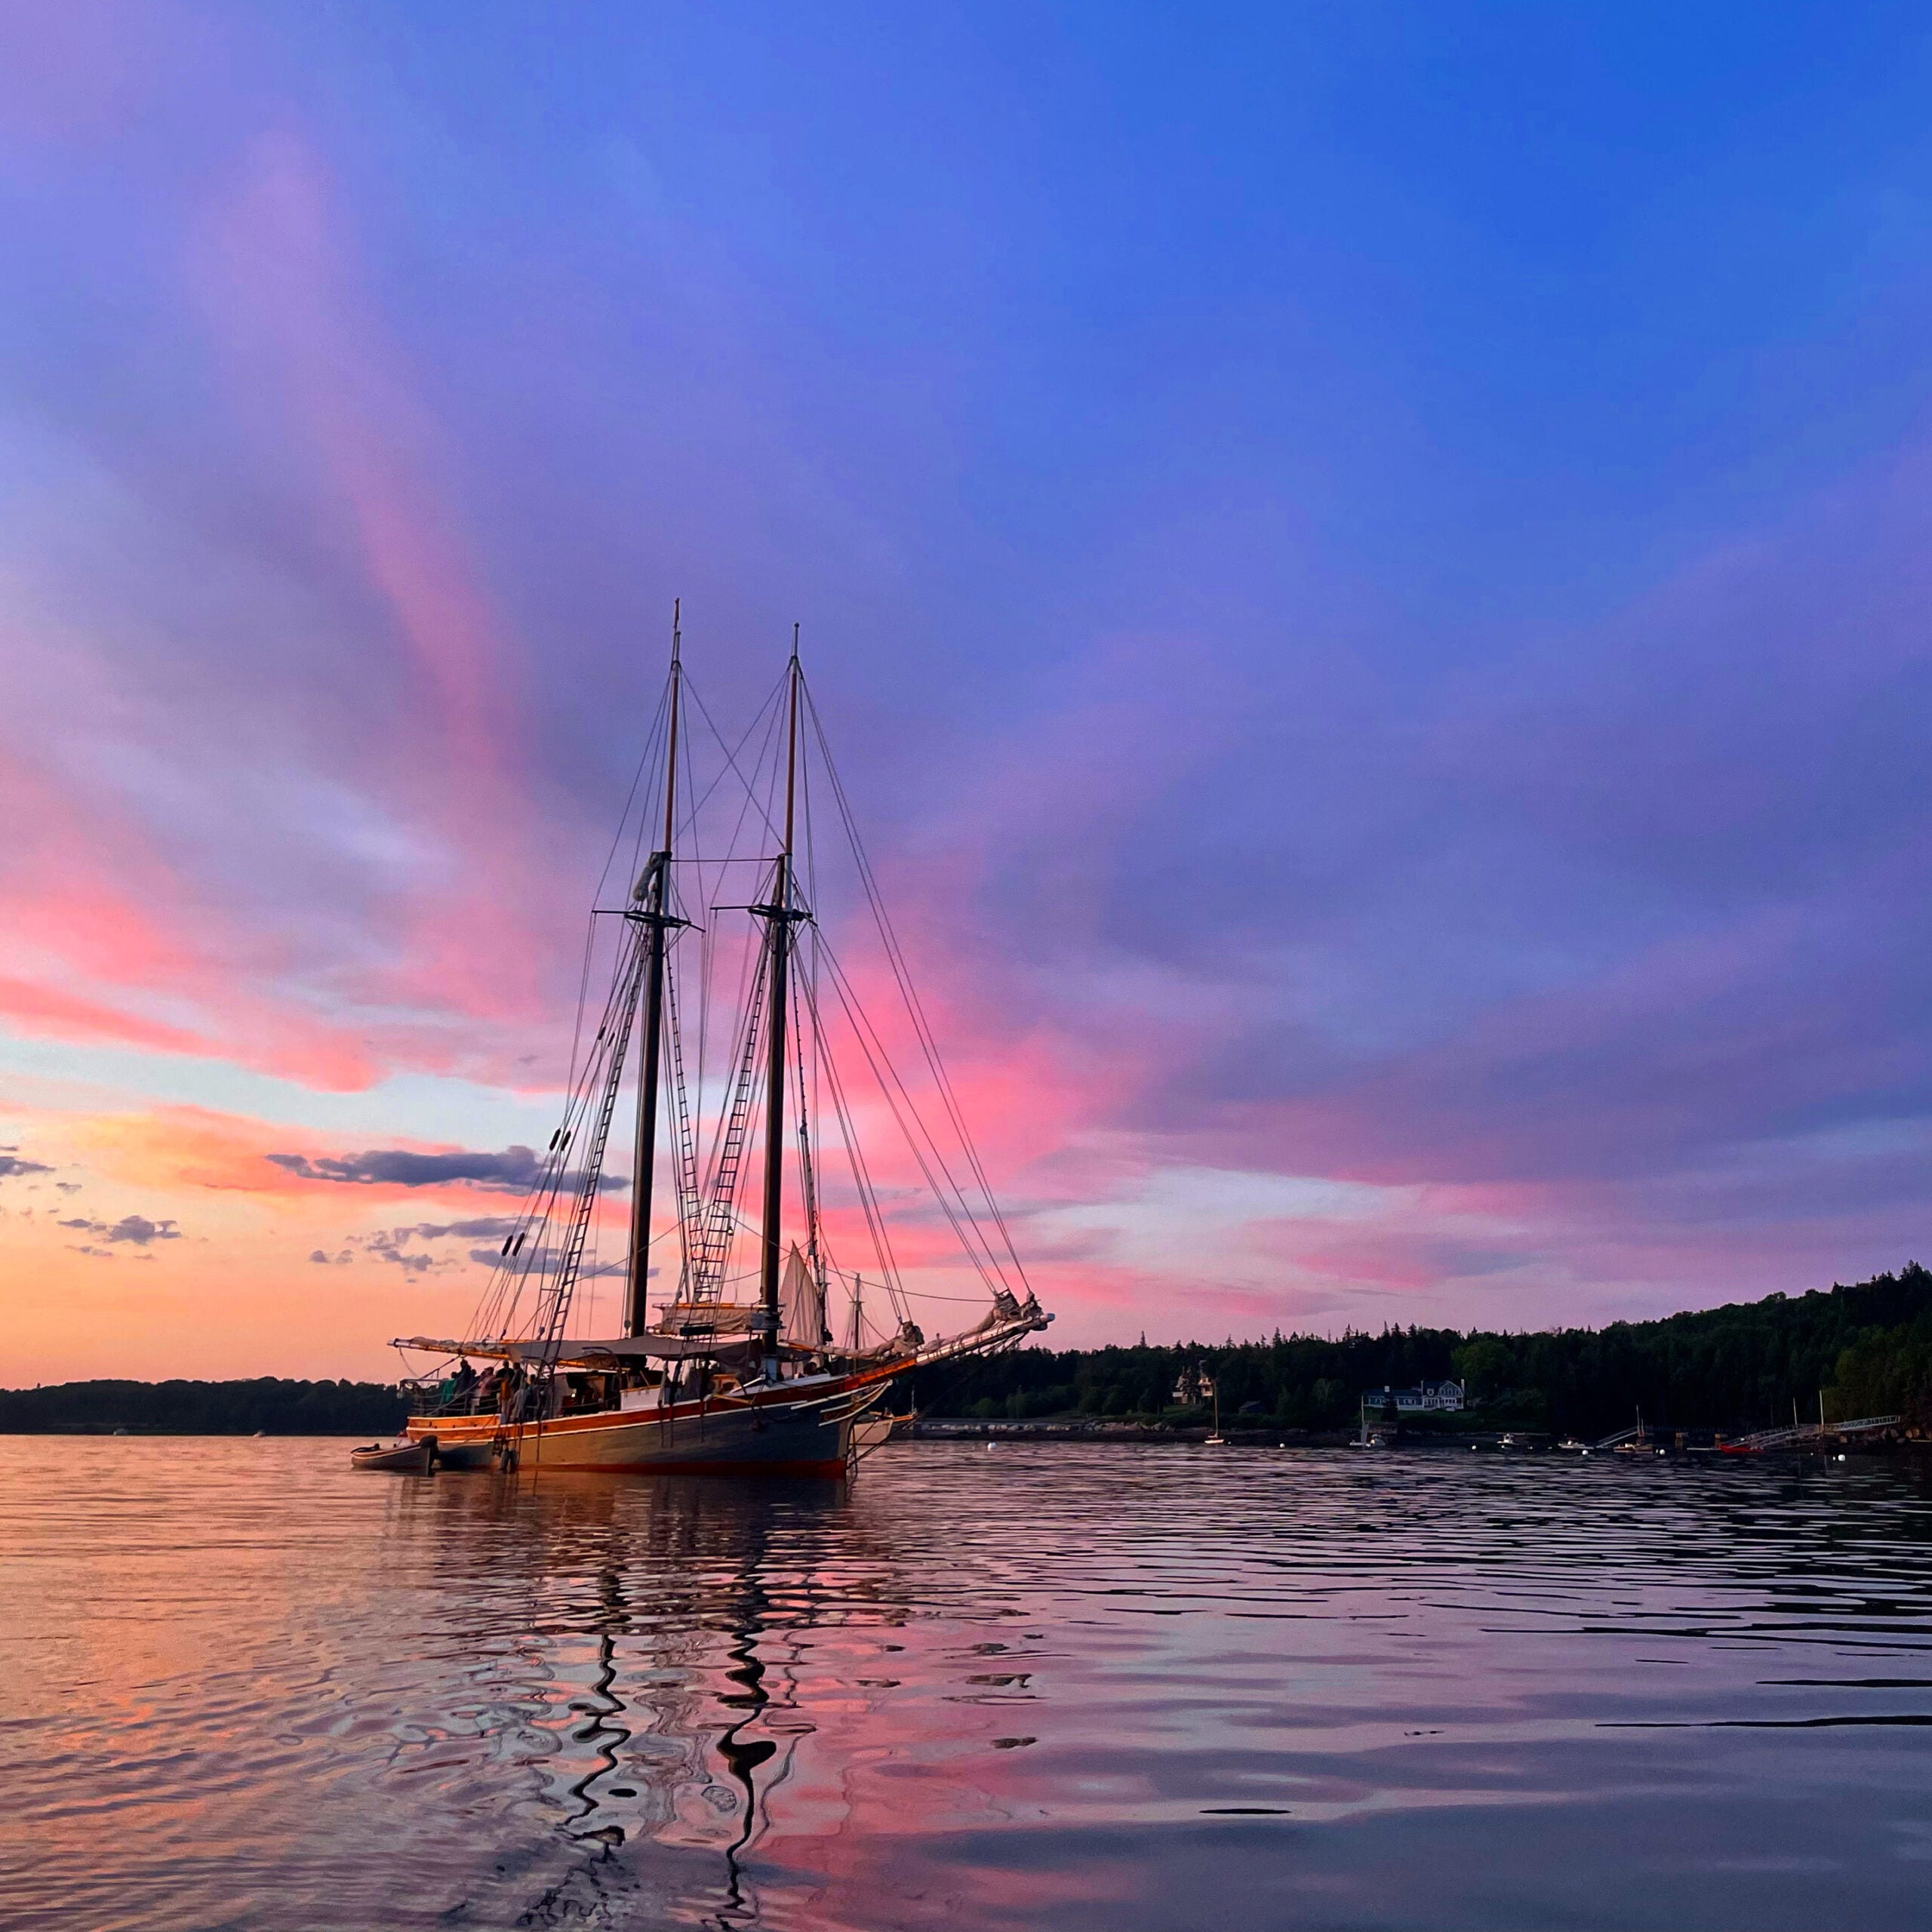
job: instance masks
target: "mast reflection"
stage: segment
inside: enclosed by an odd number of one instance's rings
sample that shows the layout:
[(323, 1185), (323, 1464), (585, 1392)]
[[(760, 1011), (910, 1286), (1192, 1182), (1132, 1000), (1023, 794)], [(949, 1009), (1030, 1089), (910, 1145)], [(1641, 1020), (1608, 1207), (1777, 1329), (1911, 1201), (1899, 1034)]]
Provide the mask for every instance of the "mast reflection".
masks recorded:
[(531, 1857), (529, 1878), (542, 1879), (517, 1923), (629, 1923), (648, 1900), (674, 1921), (739, 1927), (756, 1921), (759, 1903), (743, 1861), (768, 1822), (768, 1804), (814, 1727), (798, 1706), (790, 1652), (834, 1604), (848, 1615), (857, 1582), (868, 1618), (892, 1623), (910, 1612), (890, 1539), (878, 1524), (855, 1523), (845, 1484), (663, 1478), (641, 1482), (547, 1473), (537, 1483), (481, 1474), (438, 1481), (392, 1518), (395, 1534), (435, 1538), (435, 1572), (467, 1611), (454, 1636), (475, 1660), (496, 1730), (494, 1757), (549, 1819), (550, 1854)]

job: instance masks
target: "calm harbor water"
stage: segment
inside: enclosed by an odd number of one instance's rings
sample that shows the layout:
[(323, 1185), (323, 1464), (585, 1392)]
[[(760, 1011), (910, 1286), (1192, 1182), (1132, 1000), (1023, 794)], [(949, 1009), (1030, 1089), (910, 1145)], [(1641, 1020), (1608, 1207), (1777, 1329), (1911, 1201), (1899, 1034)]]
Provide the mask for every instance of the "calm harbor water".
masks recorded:
[(8, 1927), (316, 1929), (557, 1926), (981, 1927), (1131, 1932), (1204, 1927), (1901, 1927), (1924, 1923), (1932, 1884), (1932, 1503), (1911, 1470), (1850, 1463), (1699, 1468), (1466, 1455), (922, 1443), (890, 1447), (851, 1486), (352, 1474), (339, 1441), (0, 1438), (0, 1922)]

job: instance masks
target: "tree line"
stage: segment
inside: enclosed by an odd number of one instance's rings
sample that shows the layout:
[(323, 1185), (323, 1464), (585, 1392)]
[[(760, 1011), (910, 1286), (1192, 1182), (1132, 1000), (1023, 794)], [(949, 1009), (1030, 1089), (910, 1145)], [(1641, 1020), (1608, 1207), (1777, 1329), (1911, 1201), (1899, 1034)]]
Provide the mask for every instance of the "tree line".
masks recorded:
[[(1472, 1420), (1598, 1438), (1644, 1417), (1659, 1427), (1706, 1425), (1737, 1431), (1816, 1420), (1821, 1391), (1829, 1420), (1894, 1413), (1932, 1430), (1932, 1272), (1915, 1263), (1864, 1282), (1635, 1323), (1518, 1334), (1392, 1327), (1335, 1339), (1278, 1334), (1266, 1340), (1056, 1350), (1036, 1346), (915, 1377), (913, 1400), (927, 1414), (992, 1419), (1073, 1416), (1177, 1423), (1201, 1419), (1204, 1406), (1177, 1401), (1177, 1384), (1205, 1371), (1218, 1384), (1223, 1422), (1319, 1431), (1352, 1424), (1365, 1391), (1451, 1378), (1466, 1386)], [(98, 1380), (0, 1392), (0, 1432), (382, 1435), (399, 1429), (407, 1411), (396, 1387), (369, 1383), (265, 1378), (224, 1382)]]
[(1644, 1417), (1658, 1426), (1707, 1425), (1735, 1432), (1768, 1426), (1816, 1420), (1821, 1391), (1830, 1420), (1897, 1413), (1932, 1428), (1932, 1274), (1916, 1263), (1866, 1281), (1639, 1322), (1518, 1334), (1392, 1327), (1335, 1339), (1277, 1334), (1267, 1340), (1060, 1350), (1033, 1347), (918, 1377), (915, 1401), (929, 1414), (990, 1419), (1081, 1416), (1149, 1421), (1198, 1420), (1203, 1405), (1177, 1404), (1174, 1391), (1186, 1374), (1207, 1372), (1218, 1384), (1223, 1421), (1326, 1430), (1353, 1423), (1365, 1391), (1449, 1379), (1465, 1383), (1474, 1413), (1470, 1419), (1600, 1438)]
[(375, 1383), (266, 1377), (248, 1380), (88, 1381), (0, 1392), (0, 1432), (204, 1435), (386, 1435), (399, 1429), (407, 1414), (406, 1404), (395, 1386)]

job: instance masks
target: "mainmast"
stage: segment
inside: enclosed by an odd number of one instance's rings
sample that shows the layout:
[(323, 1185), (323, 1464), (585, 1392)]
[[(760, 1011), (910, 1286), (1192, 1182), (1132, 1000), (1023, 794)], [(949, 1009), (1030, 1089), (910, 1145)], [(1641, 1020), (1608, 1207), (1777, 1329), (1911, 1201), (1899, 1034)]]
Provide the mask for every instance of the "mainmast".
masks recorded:
[(793, 860), (800, 671), (798, 650), (798, 626), (795, 624), (793, 649), (788, 670), (788, 709), (786, 799), (783, 847), (777, 862), (770, 904), (752, 909), (766, 919), (770, 946), (765, 1163), (762, 1226), (761, 1307), (756, 1326), (763, 1337), (764, 1372), (767, 1381), (776, 1381), (779, 1370), (780, 1293), (788, 968), (793, 925), (806, 915), (793, 906)]
[(675, 600), (669, 688), (666, 771), (662, 840), (634, 887), (632, 918), (648, 926), (644, 995), (645, 1019), (638, 1088), (638, 1108), (623, 1334), (635, 1337), (648, 1326), (647, 1295), (660, 1072), (662, 1049), (666, 942), (669, 928), (684, 923), (669, 913), (667, 905), (675, 821), (681, 673), (680, 618), (681, 600)]

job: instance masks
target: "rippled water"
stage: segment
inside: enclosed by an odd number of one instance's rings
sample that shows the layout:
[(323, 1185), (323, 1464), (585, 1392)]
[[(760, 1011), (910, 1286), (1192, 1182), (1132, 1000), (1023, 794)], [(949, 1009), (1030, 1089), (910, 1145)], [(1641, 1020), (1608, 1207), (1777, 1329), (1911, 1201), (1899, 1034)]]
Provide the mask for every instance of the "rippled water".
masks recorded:
[(697, 1924), (875, 1927), (1190, 1928), (1206, 1926), (1894, 1927), (1924, 1922), (1932, 1899), (1932, 1508), (1911, 1472), (1875, 1466), (1684, 1467), (1463, 1456), (917, 1443), (888, 1447), (850, 1486), (546, 1478), (533, 1490), (485, 1475), (352, 1474), (339, 1441), (1, 1439), (0, 1921), (11, 1927), (297, 1928)]

